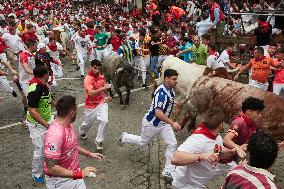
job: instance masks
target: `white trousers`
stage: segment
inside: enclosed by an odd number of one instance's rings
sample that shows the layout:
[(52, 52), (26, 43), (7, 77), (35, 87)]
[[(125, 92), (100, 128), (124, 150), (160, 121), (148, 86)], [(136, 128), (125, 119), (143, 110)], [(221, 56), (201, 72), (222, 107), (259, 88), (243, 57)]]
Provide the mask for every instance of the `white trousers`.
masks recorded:
[(39, 124), (34, 124), (27, 121), (26, 123), (29, 129), (30, 133), (30, 138), (32, 139), (33, 147), (34, 145), (34, 150), (32, 164), (32, 173), (35, 177), (39, 177), (43, 176), (44, 172), (43, 174), (44, 153), (44, 135), (46, 131), (46, 128), (43, 126)]
[(268, 90), (268, 86), (269, 86), (268, 82), (264, 83), (259, 82), (255, 80), (251, 79), (250, 84), (249, 85), (266, 91)]
[[(53, 74), (55, 78), (59, 78), (63, 77), (63, 70), (61, 65), (56, 65), (58, 64), (51, 63), (51, 68), (53, 72)], [(60, 59), (59, 61), (61, 62)]]
[(159, 55), (157, 67), (158, 68), (162, 65), (163, 61), (167, 58), (167, 55)]
[(144, 59), (145, 67), (148, 68), (150, 67), (150, 55), (146, 55), (142, 58)]
[(66, 48), (67, 35), (66, 32), (62, 32), (60, 33), (60, 37), (62, 44), (63, 48), (67, 49)]
[(176, 138), (174, 134), (174, 132), (172, 128), (169, 124), (160, 124), (160, 125), (156, 127), (151, 124), (147, 120), (143, 119), (142, 124), (142, 128), (141, 135), (139, 136), (125, 133), (122, 139), (122, 143), (128, 143), (136, 145), (143, 146), (148, 144), (152, 142), (155, 137), (159, 135), (164, 141), (167, 145), (167, 148), (165, 154), (166, 161), (165, 164), (165, 168), (163, 172), (167, 172), (172, 173), (174, 172), (175, 166), (171, 164), (171, 160), (174, 152), (175, 152), (177, 144)]
[(77, 62), (78, 66), (80, 69), (79, 68), (80, 74), (81, 75), (85, 75), (85, 69), (84, 71), (85, 65), (85, 64), (87, 61), (87, 53), (84, 53), (77, 51)]
[(85, 109), (85, 116), (84, 121), (80, 127), (79, 129), (79, 133), (82, 134), (86, 134), (94, 123), (96, 119), (99, 124), (96, 139), (94, 139), (98, 142), (102, 142), (104, 139), (105, 134), (107, 129), (108, 123), (108, 104), (106, 103), (101, 104), (93, 109)]
[(273, 83), (273, 93), (277, 94), (275, 95), (280, 95), (282, 91), (283, 94), (284, 90), (284, 84), (279, 84)]
[(101, 50), (96, 49), (97, 60), (102, 61), (103, 57), (105, 57), (106, 48)]
[(146, 84), (146, 77), (147, 71), (145, 62), (143, 57), (141, 56), (136, 56), (135, 59), (135, 66), (136, 66), (143, 71), (138, 71), (138, 75), (141, 75), (143, 83), (144, 84)]
[(97, 58), (96, 51), (96, 50), (92, 48), (92, 50), (90, 52), (89, 60), (91, 61)]
[(27, 82), (19, 82), (24, 93), (27, 98), (28, 93), (29, 83)]
[(12, 93), (13, 91), (13, 86), (12, 88), (9, 82), (6, 77), (7, 76), (0, 76), (0, 89), (4, 90), (6, 93)]
[(86, 186), (83, 179), (80, 179), (74, 180), (71, 178), (66, 178), (54, 177), (50, 177), (46, 175), (45, 177), (46, 181), (46, 188), (49, 189), (86, 189)]

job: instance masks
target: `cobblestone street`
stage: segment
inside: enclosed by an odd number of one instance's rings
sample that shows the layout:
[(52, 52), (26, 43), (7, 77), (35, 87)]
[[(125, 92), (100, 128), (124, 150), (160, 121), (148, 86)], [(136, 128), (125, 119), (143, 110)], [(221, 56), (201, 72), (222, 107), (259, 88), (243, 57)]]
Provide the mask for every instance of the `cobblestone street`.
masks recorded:
[[(150, 96), (151, 90), (146, 91), (141, 90), (131, 93), (130, 100), (130, 105), (126, 109), (122, 109), (116, 97), (109, 105), (109, 125), (106, 138), (104, 144), (104, 153), (108, 159), (99, 161), (80, 156), (81, 167), (92, 166), (96, 167), (98, 171), (96, 178), (89, 178), (85, 179), (87, 188), (106, 189), (160, 189), (169, 188), (162, 179), (161, 172), (164, 166), (164, 161), (165, 145), (162, 140), (157, 138), (154, 142), (149, 145), (142, 148), (126, 144), (120, 148), (116, 143), (122, 131), (126, 131), (129, 133), (140, 134), (141, 121), (150, 104), (151, 100)], [(0, 95), (4, 97), (5, 101), (0, 103), (0, 158), (0, 189), (32, 189), (31, 168), (32, 153), (33, 151), (28, 129), (25, 125), (21, 124), (10, 125), (23, 121), (22, 105), (19, 97), (14, 98), (10, 95), (4, 94), (1, 90)], [(58, 81), (58, 88), (55, 94), (57, 100), (62, 95), (72, 95), (77, 97), (77, 104), (84, 103), (85, 93), (83, 86), (83, 82), (79, 79), (67, 79)], [(276, 176), (277, 182), (280, 186), (284, 186), (284, 152), (281, 152), (273, 168), (273, 172)], [(94, 141), (97, 129), (96, 123), (88, 134), (88, 140), (79, 140), (80, 145), (85, 148), (94, 151)], [(77, 119), (74, 124), (77, 130), (83, 121), (84, 109), (81, 105), (78, 109)], [(73, 78), (78, 77), (74, 66), (68, 65), (65, 68), (68, 77)], [(210, 183), (209, 188), (218, 188), (225, 179), (219, 178)], [(183, 142), (189, 134), (184, 130), (176, 135), (179, 143)], [(136, 82), (135, 88), (139, 88), (138, 82)]]

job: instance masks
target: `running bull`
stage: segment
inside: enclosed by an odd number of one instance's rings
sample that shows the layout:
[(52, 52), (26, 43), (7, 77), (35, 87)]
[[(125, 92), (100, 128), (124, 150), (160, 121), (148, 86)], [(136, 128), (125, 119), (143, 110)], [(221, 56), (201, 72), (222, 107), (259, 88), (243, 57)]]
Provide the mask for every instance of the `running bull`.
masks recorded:
[[(192, 129), (195, 125), (196, 116), (204, 113), (209, 107), (216, 106), (221, 106), (225, 112), (226, 118), (226, 123), (230, 123), (234, 115), (237, 115), (241, 110), (241, 103), (250, 96), (264, 100), (266, 108), (264, 110), (259, 125), (262, 129), (271, 133), (275, 138), (283, 140), (284, 138), (284, 100), (280, 97), (270, 92), (255, 88), (248, 85), (221, 78), (215, 77), (211, 78), (203, 75), (205, 68), (205, 66), (196, 65), (196, 64), (185, 65), (176, 58), (172, 57), (165, 60), (162, 69), (163, 71), (169, 68), (177, 70), (179, 74), (178, 83), (176, 87), (177, 93), (182, 96), (182, 101), (177, 103), (178, 104), (177, 109), (174, 113), (179, 114), (184, 104), (186, 103), (188, 109), (187, 113), (183, 118), (180, 125), (184, 126), (187, 122), (191, 120), (191, 124), (189, 125), (189, 129)], [(163, 77), (163, 76), (156, 81), (158, 86), (163, 78)]]
[[(130, 91), (134, 86), (133, 79), (134, 81), (135, 73), (135, 69), (132, 65), (128, 64), (126, 60), (123, 58), (119, 56), (115, 55), (111, 55), (104, 57), (104, 58), (102, 62), (102, 72), (105, 76), (108, 83), (112, 81), (113, 85), (113, 86), (119, 97), (120, 103), (122, 105), (129, 105), (129, 101)], [(121, 87), (126, 87), (126, 95), (125, 102), (122, 97), (122, 93), (120, 90)], [(110, 88), (109, 90), (110, 96), (113, 97), (113, 94)]]

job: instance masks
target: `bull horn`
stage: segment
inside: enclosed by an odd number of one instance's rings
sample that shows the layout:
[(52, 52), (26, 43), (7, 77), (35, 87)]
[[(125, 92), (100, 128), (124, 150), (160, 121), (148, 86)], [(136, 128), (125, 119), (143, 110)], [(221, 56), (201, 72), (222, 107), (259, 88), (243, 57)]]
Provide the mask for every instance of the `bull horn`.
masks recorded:
[(120, 73), (119, 72), (123, 71), (123, 68), (118, 68), (116, 72), (116, 73)]

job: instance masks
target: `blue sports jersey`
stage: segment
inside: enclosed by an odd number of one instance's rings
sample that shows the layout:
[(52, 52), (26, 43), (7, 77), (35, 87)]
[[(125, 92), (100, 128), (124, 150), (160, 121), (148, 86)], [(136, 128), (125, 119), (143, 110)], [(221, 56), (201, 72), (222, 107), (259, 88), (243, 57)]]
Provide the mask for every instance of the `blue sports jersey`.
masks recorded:
[(156, 89), (156, 90), (154, 94), (154, 97), (152, 101), (150, 109), (145, 115), (145, 119), (149, 122), (154, 126), (158, 126), (160, 122), (161, 123), (164, 123), (155, 116), (155, 109), (158, 108), (162, 110), (165, 115), (169, 117), (172, 111), (174, 103), (175, 93), (174, 89), (167, 89), (165, 85), (163, 84)]

